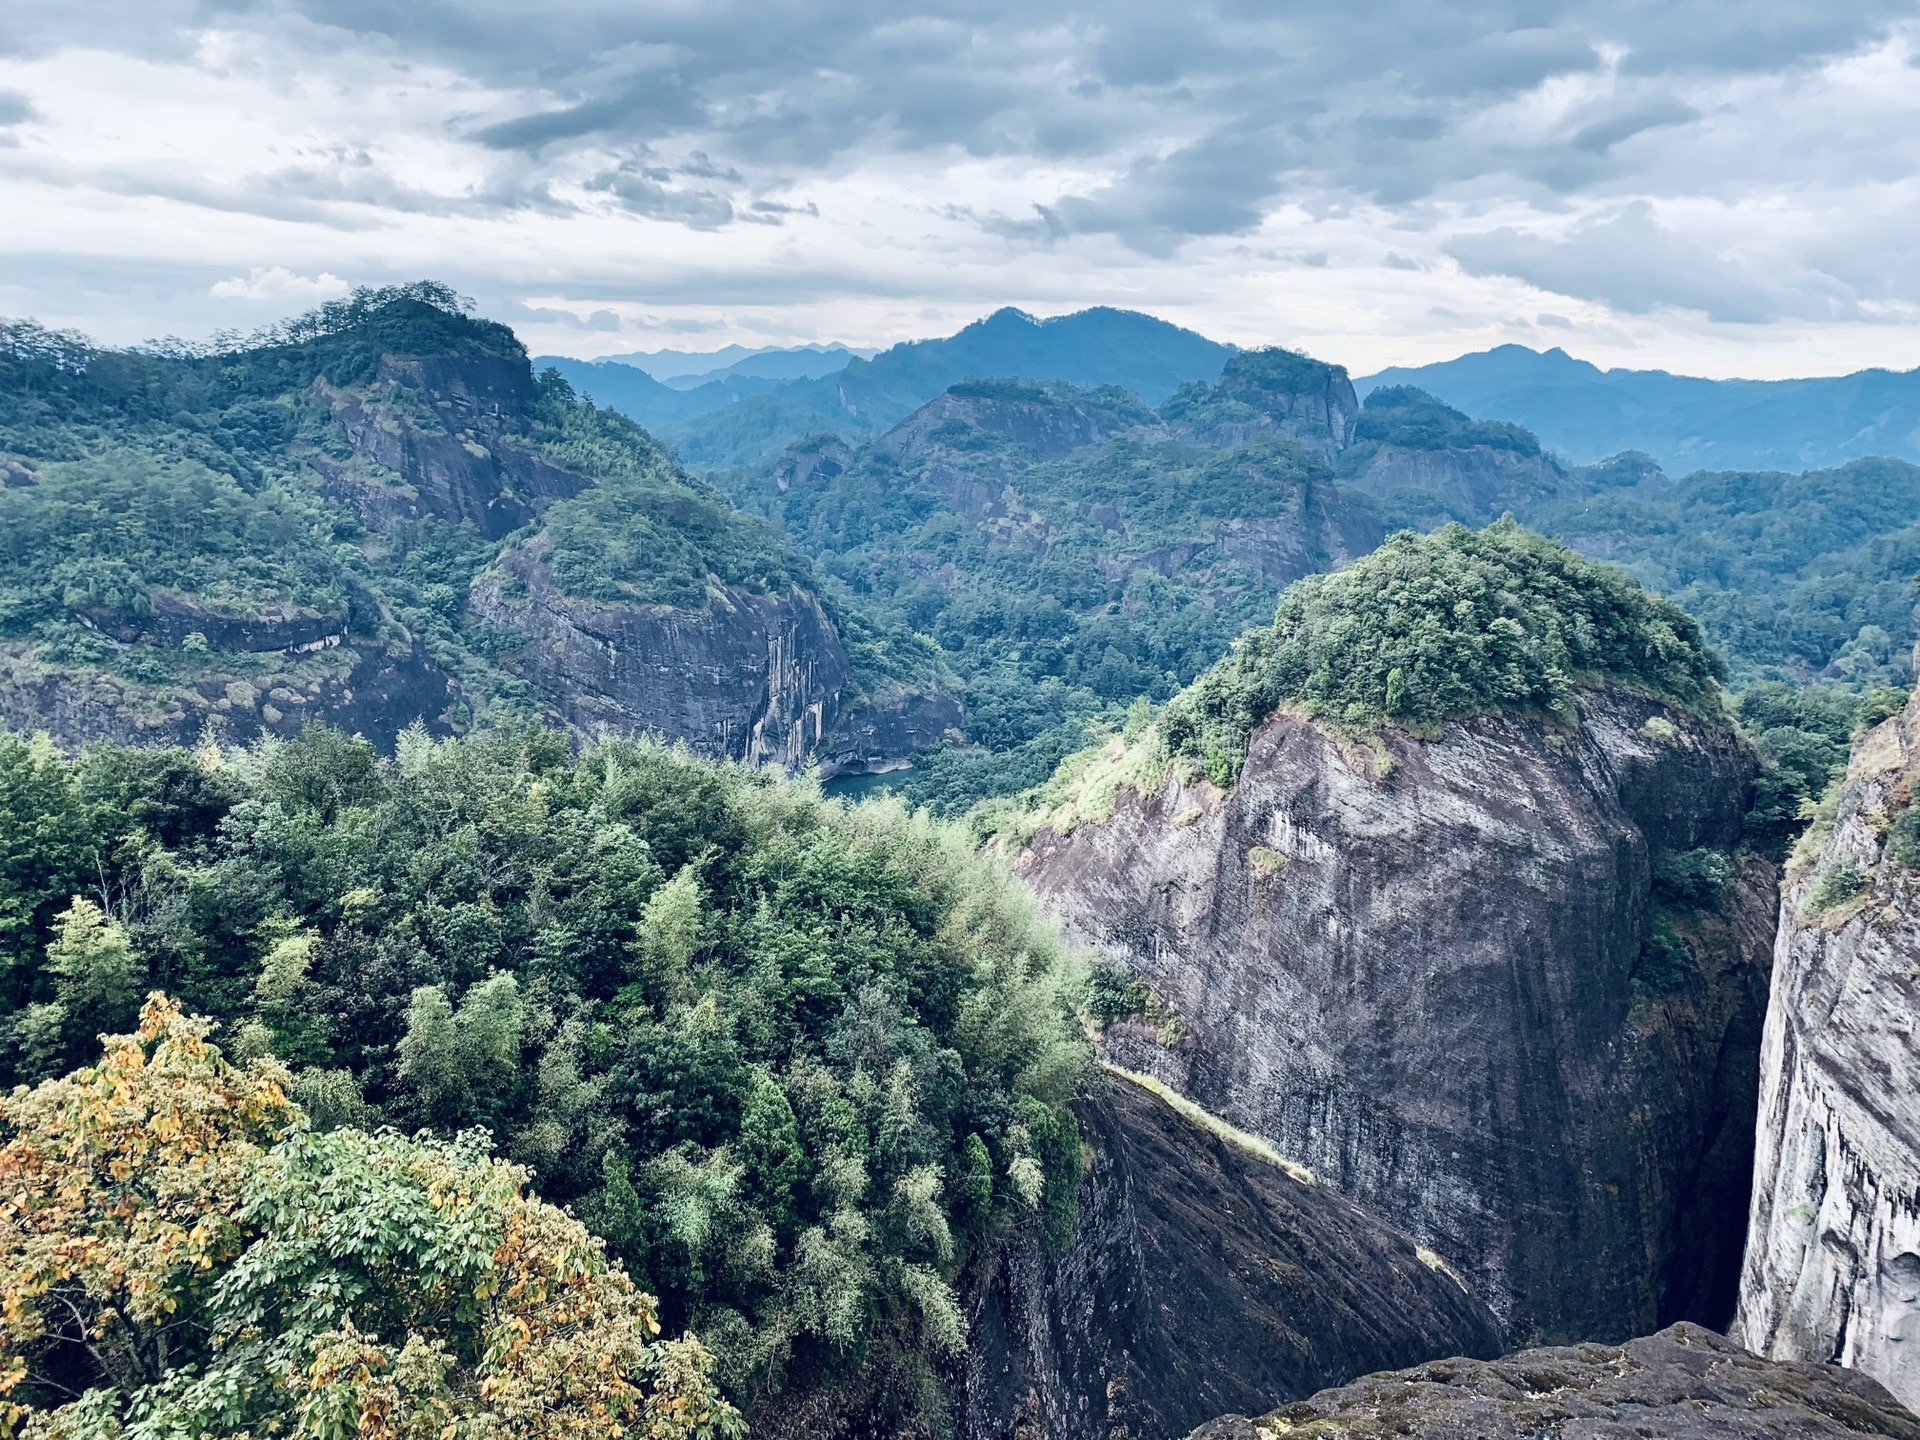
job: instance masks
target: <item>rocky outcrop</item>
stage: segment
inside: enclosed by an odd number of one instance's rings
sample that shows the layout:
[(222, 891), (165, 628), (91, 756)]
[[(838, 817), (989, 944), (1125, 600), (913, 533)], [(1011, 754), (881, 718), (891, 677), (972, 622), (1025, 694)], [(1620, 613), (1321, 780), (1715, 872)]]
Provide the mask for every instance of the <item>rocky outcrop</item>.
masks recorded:
[(368, 386), (339, 390), (316, 381), (315, 389), (359, 464), (322, 453), (307, 458), (326, 495), (355, 508), (368, 528), (385, 532), (402, 520), (427, 516), (472, 524), (490, 538), (500, 538), (534, 518), (538, 502), (575, 495), (593, 483), (542, 458), (522, 439), (535, 396), (531, 370), (519, 356), (384, 357)]
[(1375, 1375), (1252, 1420), (1234, 1414), (1198, 1428), (1191, 1440), (1540, 1440), (1816, 1440), (1822, 1437), (1884, 1437), (1888, 1440), (1920, 1440), (1920, 1421), (1870, 1379), (1832, 1366), (1764, 1361), (1710, 1330), (1683, 1323), (1618, 1347), (1598, 1345), (1528, 1350), (1495, 1361), (1445, 1360), (1395, 1374)]
[(1239, 353), (1228, 360), (1218, 380), (1208, 386), (1190, 385), (1182, 388), (1159, 412), (1175, 436), (1211, 446), (1236, 447), (1276, 435), (1291, 439), (1328, 464), (1353, 440), (1360, 407), (1346, 369), (1285, 350), (1267, 349)]
[(294, 736), (308, 724), (322, 724), (366, 738), (390, 752), (400, 733), (417, 722), (437, 738), (453, 733), (452, 719), (465, 705), (458, 685), (416, 644), (400, 650), (352, 643), (306, 656), (290, 655), (274, 671), (251, 668), (239, 675), (214, 658), (204, 675), (173, 683), (141, 683), (98, 667), (84, 674), (40, 664), (25, 645), (0, 649), (0, 725), (22, 733), (44, 732), (68, 752), (99, 741), (144, 746), (195, 744), (210, 725), (223, 743), (244, 743), (262, 735)]
[(779, 595), (720, 590), (699, 610), (594, 602), (562, 594), (546, 561), (546, 541), (538, 537), (508, 554), (474, 586), (468, 613), (525, 639), (524, 647), (501, 663), (542, 691), (571, 729), (588, 738), (649, 735), (684, 741), (697, 752), (801, 770), (836, 718), (849, 667), (837, 630), (812, 595), (796, 589)]
[(1003, 1249), (977, 1282), (970, 1323), (962, 1433), (977, 1440), (1046, 1435), (1051, 1440), (1104, 1440), (1111, 1436), (1172, 1440), (1222, 1410), (1267, 1406), (1361, 1374), (1445, 1353), (1497, 1354), (1499, 1333), (1491, 1311), (1410, 1241), (1333, 1191), (1201, 1128), (1137, 1085), (1119, 1078), (1078, 1106), (1087, 1157), (1071, 1242), (1049, 1257), (1030, 1234)]
[(1461, 519), (1476, 524), (1509, 511), (1522, 512), (1555, 494), (1565, 482), (1564, 472), (1549, 456), (1482, 444), (1466, 444), (1441, 448), (1419, 448), (1395, 445), (1366, 445), (1344, 455), (1341, 469), (1344, 482), (1361, 492), (1385, 498), (1413, 499), (1421, 520)]
[(172, 649), (180, 648), (197, 634), (207, 649), (218, 651), (251, 653), (312, 651), (342, 644), (351, 623), (347, 609), (324, 614), (291, 606), (265, 606), (241, 614), (218, 610), (192, 597), (158, 589), (151, 592), (147, 614), (133, 616), (121, 612), (79, 611), (75, 614), (91, 628), (123, 643), (141, 643)]
[(1890, 824), (1910, 811), (1920, 768), (1920, 699), (1857, 744), (1829, 833), (1808, 837), (1801, 872), (1783, 896), (1762, 1057), (1760, 1119), (1749, 1233), (1735, 1337), (1762, 1354), (1858, 1366), (1910, 1405), (1920, 1407), (1920, 880), (1914, 851), (1887, 836)]
[(898, 684), (883, 686), (847, 705), (813, 755), (824, 780), (843, 775), (879, 775), (908, 767), (914, 754), (945, 742), (960, 742), (965, 711), (957, 699), (936, 689), (918, 690)]
[(1774, 898), (1772, 867), (1750, 861), (1712, 908), (1673, 917), (1692, 945), (1687, 973), (1638, 980), (1654, 932), (1650, 866), (1658, 854), (1736, 846), (1755, 760), (1736, 738), (1623, 689), (1585, 690), (1576, 732), (1517, 715), (1450, 724), (1433, 740), (1390, 729), (1370, 748), (1285, 711), (1259, 726), (1231, 793), (1173, 766), (1151, 795), (1123, 790), (1106, 819), (1037, 834), (1019, 857), (1022, 873), (1080, 941), (1147, 979), (1162, 1011), (1152, 1022), (1111, 1025), (1101, 1043), (1111, 1060), (1158, 1077), (1277, 1148), (1443, 1256), (1499, 1311), (1510, 1337), (1619, 1339), (1683, 1317), (1725, 1324), (1733, 1309)]

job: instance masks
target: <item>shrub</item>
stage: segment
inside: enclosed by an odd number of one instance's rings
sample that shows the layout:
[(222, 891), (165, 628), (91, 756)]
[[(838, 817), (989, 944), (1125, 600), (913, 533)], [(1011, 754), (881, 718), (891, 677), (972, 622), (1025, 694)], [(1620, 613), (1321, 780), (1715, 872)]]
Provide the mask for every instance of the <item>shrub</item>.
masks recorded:
[(1733, 863), (1727, 856), (1713, 849), (1701, 848), (1663, 855), (1655, 862), (1653, 877), (1656, 892), (1675, 903), (1693, 907), (1712, 907), (1719, 903), (1725, 886), (1732, 879)]
[(1920, 806), (1909, 805), (1894, 821), (1889, 831), (1887, 843), (1887, 852), (1895, 862), (1909, 869), (1920, 869)]
[(1806, 901), (1806, 913), (1816, 916), (1844, 904), (1858, 896), (1867, 888), (1869, 877), (1857, 866), (1843, 862), (1829, 868), (1818, 877)]

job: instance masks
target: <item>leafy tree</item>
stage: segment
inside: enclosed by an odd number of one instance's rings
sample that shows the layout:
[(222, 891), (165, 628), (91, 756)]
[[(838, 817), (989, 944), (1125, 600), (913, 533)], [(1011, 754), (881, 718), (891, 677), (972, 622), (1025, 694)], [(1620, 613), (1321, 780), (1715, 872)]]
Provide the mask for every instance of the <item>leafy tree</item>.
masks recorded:
[(525, 1194), (524, 1171), (487, 1157), (483, 1135), (436, 1141), (342, 1129), (315, 1135), (286, 1094), (287, 1072), (270, 1059), (236, 1070), (205, 1038), (212, 1027), (155, 994), (133, 1034), (109, 1038), (102, 1062), (0, 1102), (8, 1142), (0, 1151), (0, 1277), (9, 1299), (0, 1317), (0, 1428), (8, 1435), (289, 1435), (297, 1437), (597, 1437), (634, 1427), (659, 1437), (737, 1437), (745, 1428), (711, 1388), (697, 1342), (659, 1342), (653, 1308), (576, 1221)]

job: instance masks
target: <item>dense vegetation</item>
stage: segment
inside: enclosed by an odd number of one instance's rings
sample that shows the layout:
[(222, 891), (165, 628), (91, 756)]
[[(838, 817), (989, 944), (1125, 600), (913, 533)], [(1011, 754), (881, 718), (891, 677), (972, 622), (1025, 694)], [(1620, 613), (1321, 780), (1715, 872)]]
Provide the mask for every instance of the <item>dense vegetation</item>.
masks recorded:
[(313, 729), (297, 740), (222, 752), (94, 750), (71, 762), (42, 744), (0, 739), (0, 995), (7, 1071), (22, 1081), (58, 1074), (89, 1056), (96, 1033), (125, 1029), (150, 986), (219, 1021), (239, 1057), (278, 1056), (315, 1126), (488, 1128), (498, 1152), (529, 1168), (546, 1198), (574, 1206), (676, 1326), (695, 1326), (736, 1396), (818, 1384), (858, 1364), (876, 1344), (906, 1359), (888, 1372), (912, 1378), (964, 1333), (950, 1283), (970, 1254), (1022, 1215), (1063, 1237), (1079, 1173), (1077, 1129), (1064, 1106), (1084, 1053), (1063, 1006), (1055, 945), (1011, 883), (973, 858), (968, 837), (886, 801), (846, 809), (805, 786), (632, 743), (573, 757), (559, 736), (532, 730), (437, 744), (415, 734), (392, 760), (334, 733)]
[(1611, 556), (1643, 583), (1662, 591), (1700, 620), (1708, 635), (1727, 654), (1736, 681), (1834, 679), (1859, 687), (1906, 682), (1916, 633), (1913, 579), (1920, 567), (1920, 468), (1897, 460), (1860, 460), (1836, 469), (1802, 474), (1707, 472), (1627, 490), (1605, 489), (1543, 508), (1528, 521), (1591, 553)]
[(488, 1156), (480, 1131), (451, 1141), (342, 1129), (319, 1135), (287, 1094), (288, 1072), (271, 1058), (236, 1068), (206, 1038), (209, 1029), (157, 994), (145, 1005), (135, 1033), (110, 1038), (98, 1063), (0, 1100), (0, 1280), (9, 1301), (0, 1316), (0, 1433), (47, 1437), (133, 1436), (480, 1437), (587, 1440), (630, 1429), (665, 1440), (718, 1440), (745, 1432), (737, 1413), (711, 1389), (707, 1355), (692, 1341), (658, 1341), (654, 1308), (575, 1219), (525, 1194), (523, 1170)]
[(1609, 567), (1598, 565), (1507, 520), (1477, 532), (1454, 524), (1425, 537), (1402, 532), (1344, 570), (1299, 581), (1283, 596), (1272, 627), (1248, 633), (1225, 659), (1168, 707), (1160, 728), (1170, 752), (1198, 757), (1222, 776), (1236, 773), (1252, 728), (1287, 702), (1346, 726), (1369, 727), (1385, 722), (1431, 727), (1449, 718), (1502, 709), (1525, 709), (1571, 719), (1579, 683), (1604, 680), (1631, 684), (1705, 714), (1719, 711), (1716, 680), (1724, 669), (1689, 616)]

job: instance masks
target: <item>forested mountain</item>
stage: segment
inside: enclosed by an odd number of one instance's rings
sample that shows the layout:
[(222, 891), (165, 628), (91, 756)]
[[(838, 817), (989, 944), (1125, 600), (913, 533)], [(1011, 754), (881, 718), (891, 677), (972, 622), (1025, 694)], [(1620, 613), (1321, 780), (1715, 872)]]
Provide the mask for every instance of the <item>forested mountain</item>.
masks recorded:
[[(939, 700), (927, 659), (909, 641), (883, 653), (840, 624), (811, 592), (811, 564), (765, 524), (743, 515), (625, 416), (580, 400), (556, 374), (536, 378), (511, 331), (471, 317), (441, 286), (358, 293), (240, 347), (206, 354), (103, 351), (27, 324), (7, 327), (0, 360), (0, 719), (75, 742), (105, 737), (190, 741), (211, 721), (230, 736), (292, 732), (323, 718), (391, 743), (415, 719), (441, 734), (520, 716), (564, 721), (581, 733), (662, 733), (707, 751), (801, 765), (846, 712), (866, 747), (913, 743), (881, 732), (914, 693), (935, 697), (898, 724), (940, 732), (952, 704)], [(680, 668), (684, 683), (658, 684), (664, 656)], [(884, 690), (891, 710), (861, 703)]]
[(1797, 471), (1839, 466), (1856, 459), (1882, 455), (1920, 461), (1920, 371), (1865, 370), (1842, 376), (1774, 381), (1711, 380), (1659, 371), (1605, 370), (1555, 348), (1540, 353), (1516, 344), (1433, 364), (1390, 368), (1356, 383), (1363, 394), (1377, 386), (1414, 385), (1479, 418), (1511, 421), (1532, 428), (1546, 445), (1574, 462), (1591, 463), (1623, 450), (1645, 451), (1675, 476), (1700, 469)]
[(1233, 349), (1143, 314), (1102, 307), (1042, 320), (1008, 307), (945, 338), (903, 343), (819, 378), (781, 383), (736, 373), (684, 392), (649, 383), (619, 364), (547, 359), (582, 392), (656, 430), (689, 464), (702, 467), (743, 465), (760, 459), (807, 434), (822, 430), (858, 439), (888, 428), (953, 384), (973, 377), (1061, 380), (1080, 385), (1118, 385), (1157, 403), (1185, 381), (1213, 379)]

